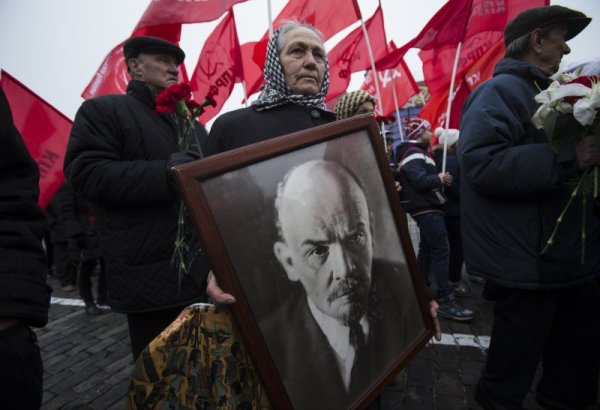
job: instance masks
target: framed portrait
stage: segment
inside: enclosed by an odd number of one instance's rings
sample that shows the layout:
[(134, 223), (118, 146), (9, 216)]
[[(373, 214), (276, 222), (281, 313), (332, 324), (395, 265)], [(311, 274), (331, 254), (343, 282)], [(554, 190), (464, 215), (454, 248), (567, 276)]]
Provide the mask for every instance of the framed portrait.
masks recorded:
[(191, 218), (201, 238), (219, 284), (223, 290), (234, 295), (238, 302), (229, 307), (274, 409), (352, 409), (365, 407), (432, 337), (434, 327), (410, 238), (405, 214), (401, 206), (380, 132), (372, 115), (364, 115), (290, 134), (179, 166), (174, 171)]

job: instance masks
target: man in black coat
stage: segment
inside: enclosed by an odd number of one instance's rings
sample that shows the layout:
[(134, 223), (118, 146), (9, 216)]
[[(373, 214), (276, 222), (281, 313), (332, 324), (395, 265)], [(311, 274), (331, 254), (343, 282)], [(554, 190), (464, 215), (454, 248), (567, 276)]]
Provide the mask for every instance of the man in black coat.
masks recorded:
[[(208, 269), (206, 259), (198, 246), (191, 248), (188, 261), (188, 273), (179, 277), (176, 266), (172, 263), (180, 204), (179, 196), (171, 171), (171, 167), (200, 157), (199, 139), (206, 136), (203, 127), (197, 123), (189, 152), (180, 152), (178, 145), (178, 119), (154, 113), (156, 96), (169, 86), (178, 83), (178, 67), (185, 57), (183, 51), (174, 44), (156, 37), (144, 36), (130, 39), (124, 44), (124, 52), (129, 73), (132, 77), (125, 95), (109, 95), (97, 97), (84, 102), (76, 115), (67, 149), (64, 168), (65, 173), (75, 190), (91, 203), (105, 261), (109, 304), (113, 310), (127, 314), (133, 355), (136, 359), (142, 349), (170, 323), (174, 320), (183, 308), (192, 303), (202, 301), (202, 288)], [(196, 240), (191, 225), (187, 223), (190, 241)]]
[[(553, 409), (574, 409), (593, 408), (597, 398), (600, 361), (600, 221), (598, 205), (590, 199), (584, 208), (581, 197), (575, 198), (565, 214), (551, 246), (542, 252), (559, 216), (570, 198), (564, 183), (570, 179), (580, 177), (583, 169), (600, 163), (600, 145), (589, 135), (574, 148), (568, 141), (572, 135), (566, 135), (556, 152), (552, 149), (544, 131), (535, 127), (531, 119), (539, 106), (533, 97), (550, 84), (549, 76), (557, 71), (563, 55), (571, 51), (566, 41), (577, 35), (591, 20), (582, 13), (559, 6), (545, 6), (524, 11), (507, 25), (504, 32), (506, 55), (495, 67), (494, 77), (477, 88), (466, 101), (462, 114), (459, 159), (462, 168), (461, 197), (461, 215), (465, 260), (469, 273), (487, 278), (483, 295), (494, 302), (494, 320), (487, 360), (475, 392), (475, 399), (487, 409), (516, 409), (522, 407), (541, 360), (543, 372), (537, 388), (537, 400), (542, 407)], [(584, 222), (587, 236), (582, 243), (582, 223)], [(585, 258), (582, 262), (582, 246), (585, 246)]]
[(373, 257), (372, 218), (363, 189), (354, 175), (343, 165), (334, 161), (314, 160), (303, 163), (289, 171), (280, 184), (275, 202), (279, 237), (272, 249), (290, 281), (301, 283), (303, 290), (293, 297), (260, 324), (267, 345), (294, 407), (299, 409), (320, 408), (342, 409), (348, 407), (401, 356), (424, 328), (412, 290), (412, 284), (406, 266), (394, 266), (390, 263)]
[(0, 402), (3, 409), (37, 409), (41, 406), (42, 394), (43, 368), (40, 351), (35, 333), (29, 327), (43, 327), (47, 323), (51, 288), (46, 283), (46, 266), (42, 240), (46, 227), (46, 217), (37, 204), (39, 172), (13, 122), (12, 114), (4, 91), (0, 89), (0, 182)]

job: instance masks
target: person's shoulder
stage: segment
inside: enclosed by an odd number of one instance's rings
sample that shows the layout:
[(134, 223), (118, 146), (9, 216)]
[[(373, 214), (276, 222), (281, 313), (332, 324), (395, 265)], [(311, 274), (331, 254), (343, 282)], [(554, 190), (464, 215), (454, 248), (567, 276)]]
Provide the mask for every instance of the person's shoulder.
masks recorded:
[(232, 121), (237, 121), (245, 119), (257, 115), (257, 112), (251, 107), (244, 107), (224, 113), (217, 117), (214, 124), (221, 123), (229, 123)]

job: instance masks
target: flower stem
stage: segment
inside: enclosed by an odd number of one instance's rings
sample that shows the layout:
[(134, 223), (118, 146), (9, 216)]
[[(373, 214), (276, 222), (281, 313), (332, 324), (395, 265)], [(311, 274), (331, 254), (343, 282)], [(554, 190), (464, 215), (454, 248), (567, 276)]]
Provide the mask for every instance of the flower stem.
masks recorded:
[(588, 172), (589, 172), (589, 168), (585, 170), (585, 171), (581, 177), (577, 185), (573, 190), (570, 195), (569, 200), (566, 205), (557, 219), (555, 226), (541, 253), (543, 255), (554, 242), (554, 238), (559, 226), (572, 202), (579, 192), (581, 186)]
[(585, 225), (586, 217), (586, 212), (587, 198), (583, 197), (582, 200), (582, 232), (581, 237), (582, 243), (581, 260), (581, 264), (584, 265), (585, 259), (585, 253), (586, 231), (586, 223)]
[(594, 199), (598, 198), (599, 192), (599, 178), (600, 166), (597, 165), (593, 167), (593, 199)]

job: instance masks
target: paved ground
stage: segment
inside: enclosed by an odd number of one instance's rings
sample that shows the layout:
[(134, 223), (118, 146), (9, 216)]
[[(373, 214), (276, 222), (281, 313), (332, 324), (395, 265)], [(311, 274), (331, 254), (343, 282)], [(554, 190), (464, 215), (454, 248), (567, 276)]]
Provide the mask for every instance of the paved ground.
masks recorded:
[[(100, 316), (87, 316), (75, 293), (63, 293), (55, 278), (49, 277), (49, 283), (55, 288), (49, 323), (45, 328), (37, 330), (45, 367), (43, 409), (124, 409), (126, 392), (132, 363), (129, 347), (126, 321), (124, 315), (108, 311)], [(426, 348), (418, 354), (407, 369), (399, 376), (405, 399), (401, 409), (410, 410), (436, 409), (440, 410), (479, 409), (472, 399), (472, 390), (483, 364), (490, 331), (491, 312), (489, 303), (480, 299), (481, 285), (470, 282), (474, 297), (462, 299), (466, 306), (476, 310), (477, 314), (472, 323), (460, 323), (441, 320), (444, 337), (443, 341)], [(539, 409), (529, 396), (525, 408), (529, 410)]]
[[(49, 323), (45, 328), (37, 330), (45, 367), (43, 409), (124, 409), (129, 375), (133, 366), (129, 346), (126, 320), (124, 315), (108, 311), (101, 316), (87, 316), (76, 293), (62, 293), (58, 282), (50, 276), (48, 282), (54, 289)], [(471, 323), (459, 323), (440, 319), (444, 337), (442, 342), (430, 346), (421, 351), (398, 377), (405, 398), (400, 408), (404, 410), (438, 410), (481, 409), (472, 399), (472, 390), (482, 368), (489, 340), (491, 321), (491, 305), (480, 298), (482, 286), (468, 281), (473, 297), (461, 299), (464, 304), (478, 313)], [(538, 409), (530, 394), (524, 406), (528, 410)]]

